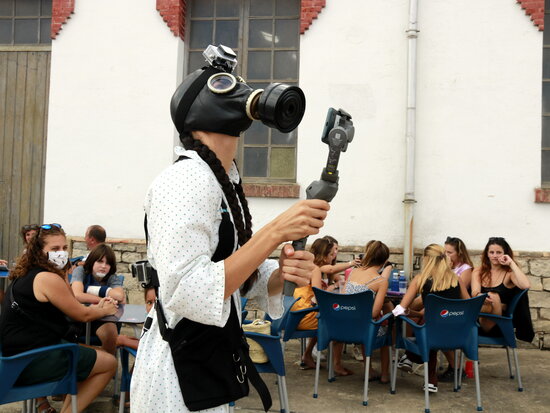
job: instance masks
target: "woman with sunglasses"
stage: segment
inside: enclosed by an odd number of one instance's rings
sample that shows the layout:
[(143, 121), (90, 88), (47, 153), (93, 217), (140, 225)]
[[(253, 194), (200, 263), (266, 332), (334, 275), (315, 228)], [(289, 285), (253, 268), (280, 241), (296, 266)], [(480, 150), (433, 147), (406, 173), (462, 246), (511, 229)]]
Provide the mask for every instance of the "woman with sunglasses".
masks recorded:
[[(71, 287), (77, 300), (84, 304), (98, 304), (103, 297), (109, 297), (119, 304), (125, 304), (125, 293), (123, 287), (123, 278), (115, 274), (116, 270), (116, 259), (113, 250), (107, 244), (98, 244), (89, 254), (83, 266), (79, 266), (72, 272)], [(116, 323), (117, 317), (108, 317), (108, 320), (102, 319), (91, 322), (91, 335), (97, 335), (102, 344), (102, 348), (109, 353), (115, 355), (118, 330)]]
[[(69, 323), (66, 317), (77, 321), (86, 322), (114, 314), (117, 310), (117, 304), (110, 298), (103, 298), (98, 304), (86, 307), (76, 300), (67, 282), (68, 254), (65, 233), (59, 224), (41, 225), (37, 235), (30, 240), (26, 251), (18, 260), (10, 275), (12, 282), (3, 306), (0, 324), (0, 340), (4, 357), (14, 355), (37, 348), (62, 343), (69, 332)], [(78, 412), (82, 411), (99, 394), (114, 375), (116, 368), (116, 359), (110, 354), (87, 347), (80, 346), (77, 370), (78, 390)], [(60, 353), (48, 353), (47, 357), (37, 358), (25, 368), (18, 379), (18, 383), (28, 385), (61, 379), (65, 375), (67, 367), (66, 356)], [(38, 411), (55, 412), (46, 402), (41, 400)], [(60, 412), (69, 412), (71, 408), (71, 399), (67, 396)], [(12, 305), (11, 300), (18, 303), (19, 311)]]
[[(482, 262), (480, 267), (475, 268), (472, 275), (472, 296), (474, 297), (483, 293), (488, 293), (488, 297), (483, 306), (481, 312), (502, 315), (508, 305), (516, 294), (521, 290), (530, 288), (530, 281), (515, 261), (513, 252), (510, 246), (504, 238), (500, 237), (493, 237), (488, 240), (482, 254)], [(484, 332), (491, 334), (500, 335), (500, 330), (494, 322), (486, 318), (480, 318), (480, 326)]]

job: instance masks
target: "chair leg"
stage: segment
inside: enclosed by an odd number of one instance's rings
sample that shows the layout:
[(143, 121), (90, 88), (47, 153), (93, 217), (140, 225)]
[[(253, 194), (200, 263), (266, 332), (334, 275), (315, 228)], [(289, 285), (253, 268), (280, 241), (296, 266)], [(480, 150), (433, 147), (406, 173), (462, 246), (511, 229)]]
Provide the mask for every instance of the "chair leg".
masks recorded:
[(279, 386), (282, 390), (283, 397), (281, 400), (281, 407), (283, 408), (284, 405), (284, 412), (289, 413), (290, 413), (290, 408), (288, 399), (288, 395), (286, 383), (286, 377), (284, 376), (279, 376)]
[(363, 402), (363, 406), (367, 406), (368, 404), (368, 390), (369, 378), (370, 356), (366, 356), (365, 359), (365, 372), (364, 389)]
[[(317, 357), (316, 362), (316, 369), (315, 376), (314, 387), (313, 398), (318, 398), (318, 386), (320, 370), (320, 357)], [(329, 363), (331, 362), (330, 355), (329, 353)]]
[[(393, 353), (393, 348), (390, 344), (389, 349), (389, 359), (390, 363), (389, 367), (390, 379), (390, 391), (391, 389), (391, 383), (393, 383), (393, 357), (392, 359)], [(390, 392), (391, 394), (391, 391)]]
[(281, 413), (285, 413), (284, 398), (283, 389), (282, 391), (282, 386), (280, 378), (282, 376), (278, 376), (277, 385), (279, 395), (280, 405), (280, 411)]
[[(306, 347), (306, 340), (305, 338), (301, 338), (300, 341), (300, 360), (304, 360), (303, 359), (305, 353)], [(303, 365), (303, 362), (301, 362), (301, 365)]]
[(482, 411), (483, 409), (481, 403), (480, 381), (479, 372), (479, 367), (478, 360), (474, 360), (474, 370), (476, 386), (477, 409), (477, 411)]
[(77, 396), (78, 395), (71, 395), (71, 409), (72, 413), (78, 413)]
[(455, 363), (454, 372), (454, 386), (453, 391), (456, 392), (457, 392), (459, 388), (458, 383), (458, 363), (459, 361), (458, 350), (455, 349), (454, 352), (454, 365)]
[(396, 383), (397, 369), (397, 365), (399, 357), (399, 350), (395, 347), (393, 364), (394, 365), (390, 366), (393, 371), (393, 373), (391, 379), (390, 394), (395, 394), (396, 392)]
[(430, 413), (429, 394), (429, 383), (428, 362), (424, 362), (424, 381), (425, 401), (425, 413)]
[(459, 370), (458, 379), (458, 387), (459, 391), (461, 389), (462, 381), (462, 375), (464, 363), (464, 353), (461, 349), (460, 356)]
[(119, 404), (119, 413), (124, 413), (124, 408), (126, 393), (125, 391), (121, 391), (120, 393)]
[(516, 348), (512, 348), (512, 350), (515, 362), (515, 368), (518, 381), (518, 391), (522, 393), (523, 389), (521, 378), (520, 370), (519, 366), (519, 362), (517, 354), (517, 350)]
[(510, 379), (514, 379), (514, 374), (512, 366), (510, 354), (509, 349), (510, 348), (506, 346), (505, 349), (506, 349), (508, 365), (509, 369), (509, 375)]
[(329, 348), (328, 367), (328, 381), (331, 382), (335, 381), (335, 376), (333, 359), (334, 357), (333, 348), (333, 344), (332, 340), (329, 344)]

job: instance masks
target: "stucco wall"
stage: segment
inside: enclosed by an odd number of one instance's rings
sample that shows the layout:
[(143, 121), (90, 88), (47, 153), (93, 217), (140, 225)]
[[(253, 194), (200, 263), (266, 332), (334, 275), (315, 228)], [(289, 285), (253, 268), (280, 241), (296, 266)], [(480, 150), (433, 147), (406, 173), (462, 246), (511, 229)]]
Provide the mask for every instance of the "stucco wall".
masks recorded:
[(52, 58), (45, 197), (45, 222), (61, 222), (69, 234), (82, 235), (88, 225), (95, 223), (104, 225), (110, 236), (127, 237), (143, 237), (143, 200), (145, 192), (152, 180), (172, 159), (173, 134), (168, 103), (178, 80), (178, 51), (182, 42), (172, 34), (157, 11), (152, 1), (112, 0), (76, 1), (75, 12), (52, 45)]
[[(505, 236), (515, 250), (550, 251), (550, 204), (534, 204), (534, 188), (540, 185), (541, 34), (515, 2), (498, 0), (470, 1), (456, 2), (419, 2), (418, 70), (415, 247), (419, 248), (431, 242), (442, 242), (447, 235), (462, 237), (470, 249), (481, 249), (489, 236)], [(167, 104), (180, 76), (184, 53), (181, 41), (172, 35), (150, 2), (96, 0), (77, 2), (75, 12), (53, 44), (45, 210), (45, 221), (62, 222), (70, 235), (82, 235), (87, 225), (98, 222), (106, 227), (109, 237), (142, 238), (142, 200), (148, 184), (172, 159), (173, 132)], [(303, 190), (318, 177), (326, 160), (327, 148), (319, 139), (328, 106), (341, 107), (353, 114), (357, 136), (340, 159), (341, 183), (323, 234), (333, 234), (343, 245), (363, 245), (368, 239), (377, 238), (396, 248), (403, 244), (403, 215), (404, 165), (408, 0), (369, 2), (358, 0), (329, 1), (316, 21), (301, 38), (300, 81), (309, 103), (299, 131), (297, 179)], [(295, 200), (253, 198), (249, 200), (257, 229)]]

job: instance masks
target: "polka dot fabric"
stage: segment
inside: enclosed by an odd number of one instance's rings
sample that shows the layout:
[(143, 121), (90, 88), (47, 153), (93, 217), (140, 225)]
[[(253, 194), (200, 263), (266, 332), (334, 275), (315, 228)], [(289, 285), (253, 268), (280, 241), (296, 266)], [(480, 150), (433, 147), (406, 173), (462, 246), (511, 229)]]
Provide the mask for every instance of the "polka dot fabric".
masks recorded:
[[(230, 299), (224, 300), (225, 273), (224, 262), (212, 263), (211, 258), (218, 244), (218, 231), (221, 220), (221, 199), (227, 203), (220, 186), (208, 165), (193, 151), (187, 151), (177, 146), (175, 154), (190, 157), (167, 168), (154, 181), (148, 191), (145, 201), (145, 210), (147, 214), (149, 235), (148, 258), (158, 272), (161, 287), (159, 293), (169, 325), (173, 327), (184, 317), (200, 323), (219, 326), (224, 326), (230, 314)], [(131, 386), (131, 398), (132, 410), (137, 412), (160, 413), (188, 412), (182, 398), (168, 343), (163, 340), (159, 331), (154, 308), (150, 314), (154, 320), (150, 330), (143, 335), (139, 345)], [(280, 317), (283, 311), (281, 296), (268, 297), (267, 285), (270, 275), (279, 267), (275, 260), (267, 260), (259, 267), (260, 277), (246, 296), (255, 298), (260, 306), (274, 318)], [(240, 179), (234, 164), (229, 173), (230, 180), (235, 183)], [(229, 407), (225, 405), (203, 411), (214, 413), (227, 412)], [(240, 296), (238, 290), (233, 294), (236, 306), (240, 307)]]

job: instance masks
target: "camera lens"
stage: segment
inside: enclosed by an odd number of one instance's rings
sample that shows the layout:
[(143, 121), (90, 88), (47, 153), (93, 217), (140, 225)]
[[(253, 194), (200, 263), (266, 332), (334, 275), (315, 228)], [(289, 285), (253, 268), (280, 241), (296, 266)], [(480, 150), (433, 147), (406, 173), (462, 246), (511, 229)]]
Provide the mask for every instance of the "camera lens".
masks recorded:
[(305, 96), (301, 89), (297, 87), (279, 83), (271, 83), (259, 97), (258, 106), (258, 112), (260, 120), (265, 124), (270, 127), (278, 129), (281, 133), (287, 133), (293, 130), (298, 126), (302, 119), (305, 111)]

